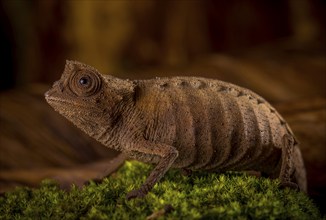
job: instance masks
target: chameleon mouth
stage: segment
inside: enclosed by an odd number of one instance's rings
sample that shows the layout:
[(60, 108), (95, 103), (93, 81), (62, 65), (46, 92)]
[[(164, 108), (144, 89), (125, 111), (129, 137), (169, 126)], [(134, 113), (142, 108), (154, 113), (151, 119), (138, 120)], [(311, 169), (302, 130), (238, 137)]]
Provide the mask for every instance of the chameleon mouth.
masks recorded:
[[(76, 106), (77, 104), (77, 103), (71, 100), (67, 99), (60, 98), (56, 96), (56, 91), (52, 89), (51, 89), (45, 93), (45, 98), (48, 103), (53, 106), (54, 105), (72, 105)], [(77, 105), (83, 107), (84, 107), (83, 105), (79, 104)]]
[[(87, 109), (97, 110), (97, 109), (91, 106), (86, 103), (79, 103), (73, 100), (67, 99), (63, 99), (52, 95), (51, 90), (45, 93), (45, 98), (48, 104), (49, 104), (54, 108), (61, 112), (60, 109), (64, 106), (71, 106), (75, 108), (77, 107), (78, 108)], [(65, 107), (66, 110), (67, 107)]]
[(58, 103), (64, 104), (68, 104), (73, 105), (74, 103), (68, 100), (61, 99), (54, 97), (49, 96), (45, 96), (46, 101), (50, 104), (54, 104), (56, 103), (60, 104)]

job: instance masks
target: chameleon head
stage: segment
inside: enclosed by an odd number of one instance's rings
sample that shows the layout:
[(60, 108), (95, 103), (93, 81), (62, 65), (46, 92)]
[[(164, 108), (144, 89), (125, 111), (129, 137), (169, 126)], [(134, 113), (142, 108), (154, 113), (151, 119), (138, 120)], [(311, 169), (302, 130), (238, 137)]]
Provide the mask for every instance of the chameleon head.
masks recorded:
[(54, 109), (71, 121), (76, 125), (88, 133), (89, 129), (93, 129), (99, 121), (99, 117), (103, 117), (104, 112), (107, 106), (107, 103), (103, 103), (104, 98), (106, 89), (106, 84), (103, 77), (96, 69), (81, 63), (74, 61), (67, 61), (64, 71), (60, 80), (56, 81), (51, 89), (45, 93), (45, 99)]

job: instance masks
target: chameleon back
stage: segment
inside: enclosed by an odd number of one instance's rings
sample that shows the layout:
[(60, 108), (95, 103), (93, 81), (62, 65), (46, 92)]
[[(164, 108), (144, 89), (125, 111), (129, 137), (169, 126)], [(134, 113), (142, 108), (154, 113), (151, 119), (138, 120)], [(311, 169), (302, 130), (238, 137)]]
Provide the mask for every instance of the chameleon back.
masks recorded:
[(278, 164), (281, 153), (282, 143), (282, 137), (286, 134), (293, 135), (287, 124), (271, 105), (262, 98), (248, 90), (222, 81), (190, 77), (176, 77), (141, 81), (137, 81), (139, 87), (137, 105), (146, 114), (148, 119), (145, 135), (146, 139), (156, 142), (162, 142), (174, 146), (180, 153), (173, 166), (198, 170), (244, 170), (253, 169), (269, 173), (273, 171)]

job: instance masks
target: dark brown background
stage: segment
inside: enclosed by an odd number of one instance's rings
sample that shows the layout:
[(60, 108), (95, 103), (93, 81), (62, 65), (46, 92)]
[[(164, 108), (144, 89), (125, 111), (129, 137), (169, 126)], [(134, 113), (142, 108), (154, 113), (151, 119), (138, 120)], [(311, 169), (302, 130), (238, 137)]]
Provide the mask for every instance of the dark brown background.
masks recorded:
[(108, 166), (118, 166), (121, 160), (110, 165), (105, 165), (118, 154), (103, 147), (84, 135), (50, 108), (45, 102), (43, 94), (56, 79), (61, 75), (66, 59), (76, 60), (92, 65), (104, 73), (109, 73), (122, 78), (149, 78), (158, 76), (189, 75), (209, 77), (229, 81), (251, 89), (266, 98), (284, 115), (300, 141), (308, 173), (309, 194), (324, 211), (322, 201), (325, 197), (326, 173), (326, 87), (325, 27), (326, 3), (321, 0), (290, 0), (184, 1), (118, 1), (2, 0), (0, 4), (0, 46), (1, 50), (0, 111), (0, 191), (4, 192), (17, 185), (36, 186), (44, 177), (55, 177), (67, 186), (71, 182), (80, 183), (96, 176)]

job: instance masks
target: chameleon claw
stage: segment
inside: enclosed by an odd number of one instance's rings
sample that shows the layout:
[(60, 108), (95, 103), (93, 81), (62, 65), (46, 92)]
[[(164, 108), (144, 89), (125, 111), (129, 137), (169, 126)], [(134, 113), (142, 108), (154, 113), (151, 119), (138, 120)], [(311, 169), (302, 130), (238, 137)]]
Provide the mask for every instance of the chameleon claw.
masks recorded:
[(104, 180), (99, 178), (95, 178), (90, 180), (85, 181), (83, 185), (87, 186), (91, 184), (91, 183), (95, 183), (97, 185), (102, 183), (103, 181)]
[(127, 192), (126, 199), (129, 200), (137, 198), (144, 198), (146, 196), (146, 192), (145, 194), (141, 189), (135, 189), (137, 190), (133, 190), (128, 193)]
[(297, 184), (292, 182), (283, 182), (280, 184), (280, 188), (282, 189), (286, 188), (290, 188), (296, 190), (296, 191), (300, 191), (300, 190)]
[(181, 174), (184, 176), (189, 176), (187, 177), (191, 176), (192, 172), (192, 170), (184, 168), (182, 169), (181, 170)]

